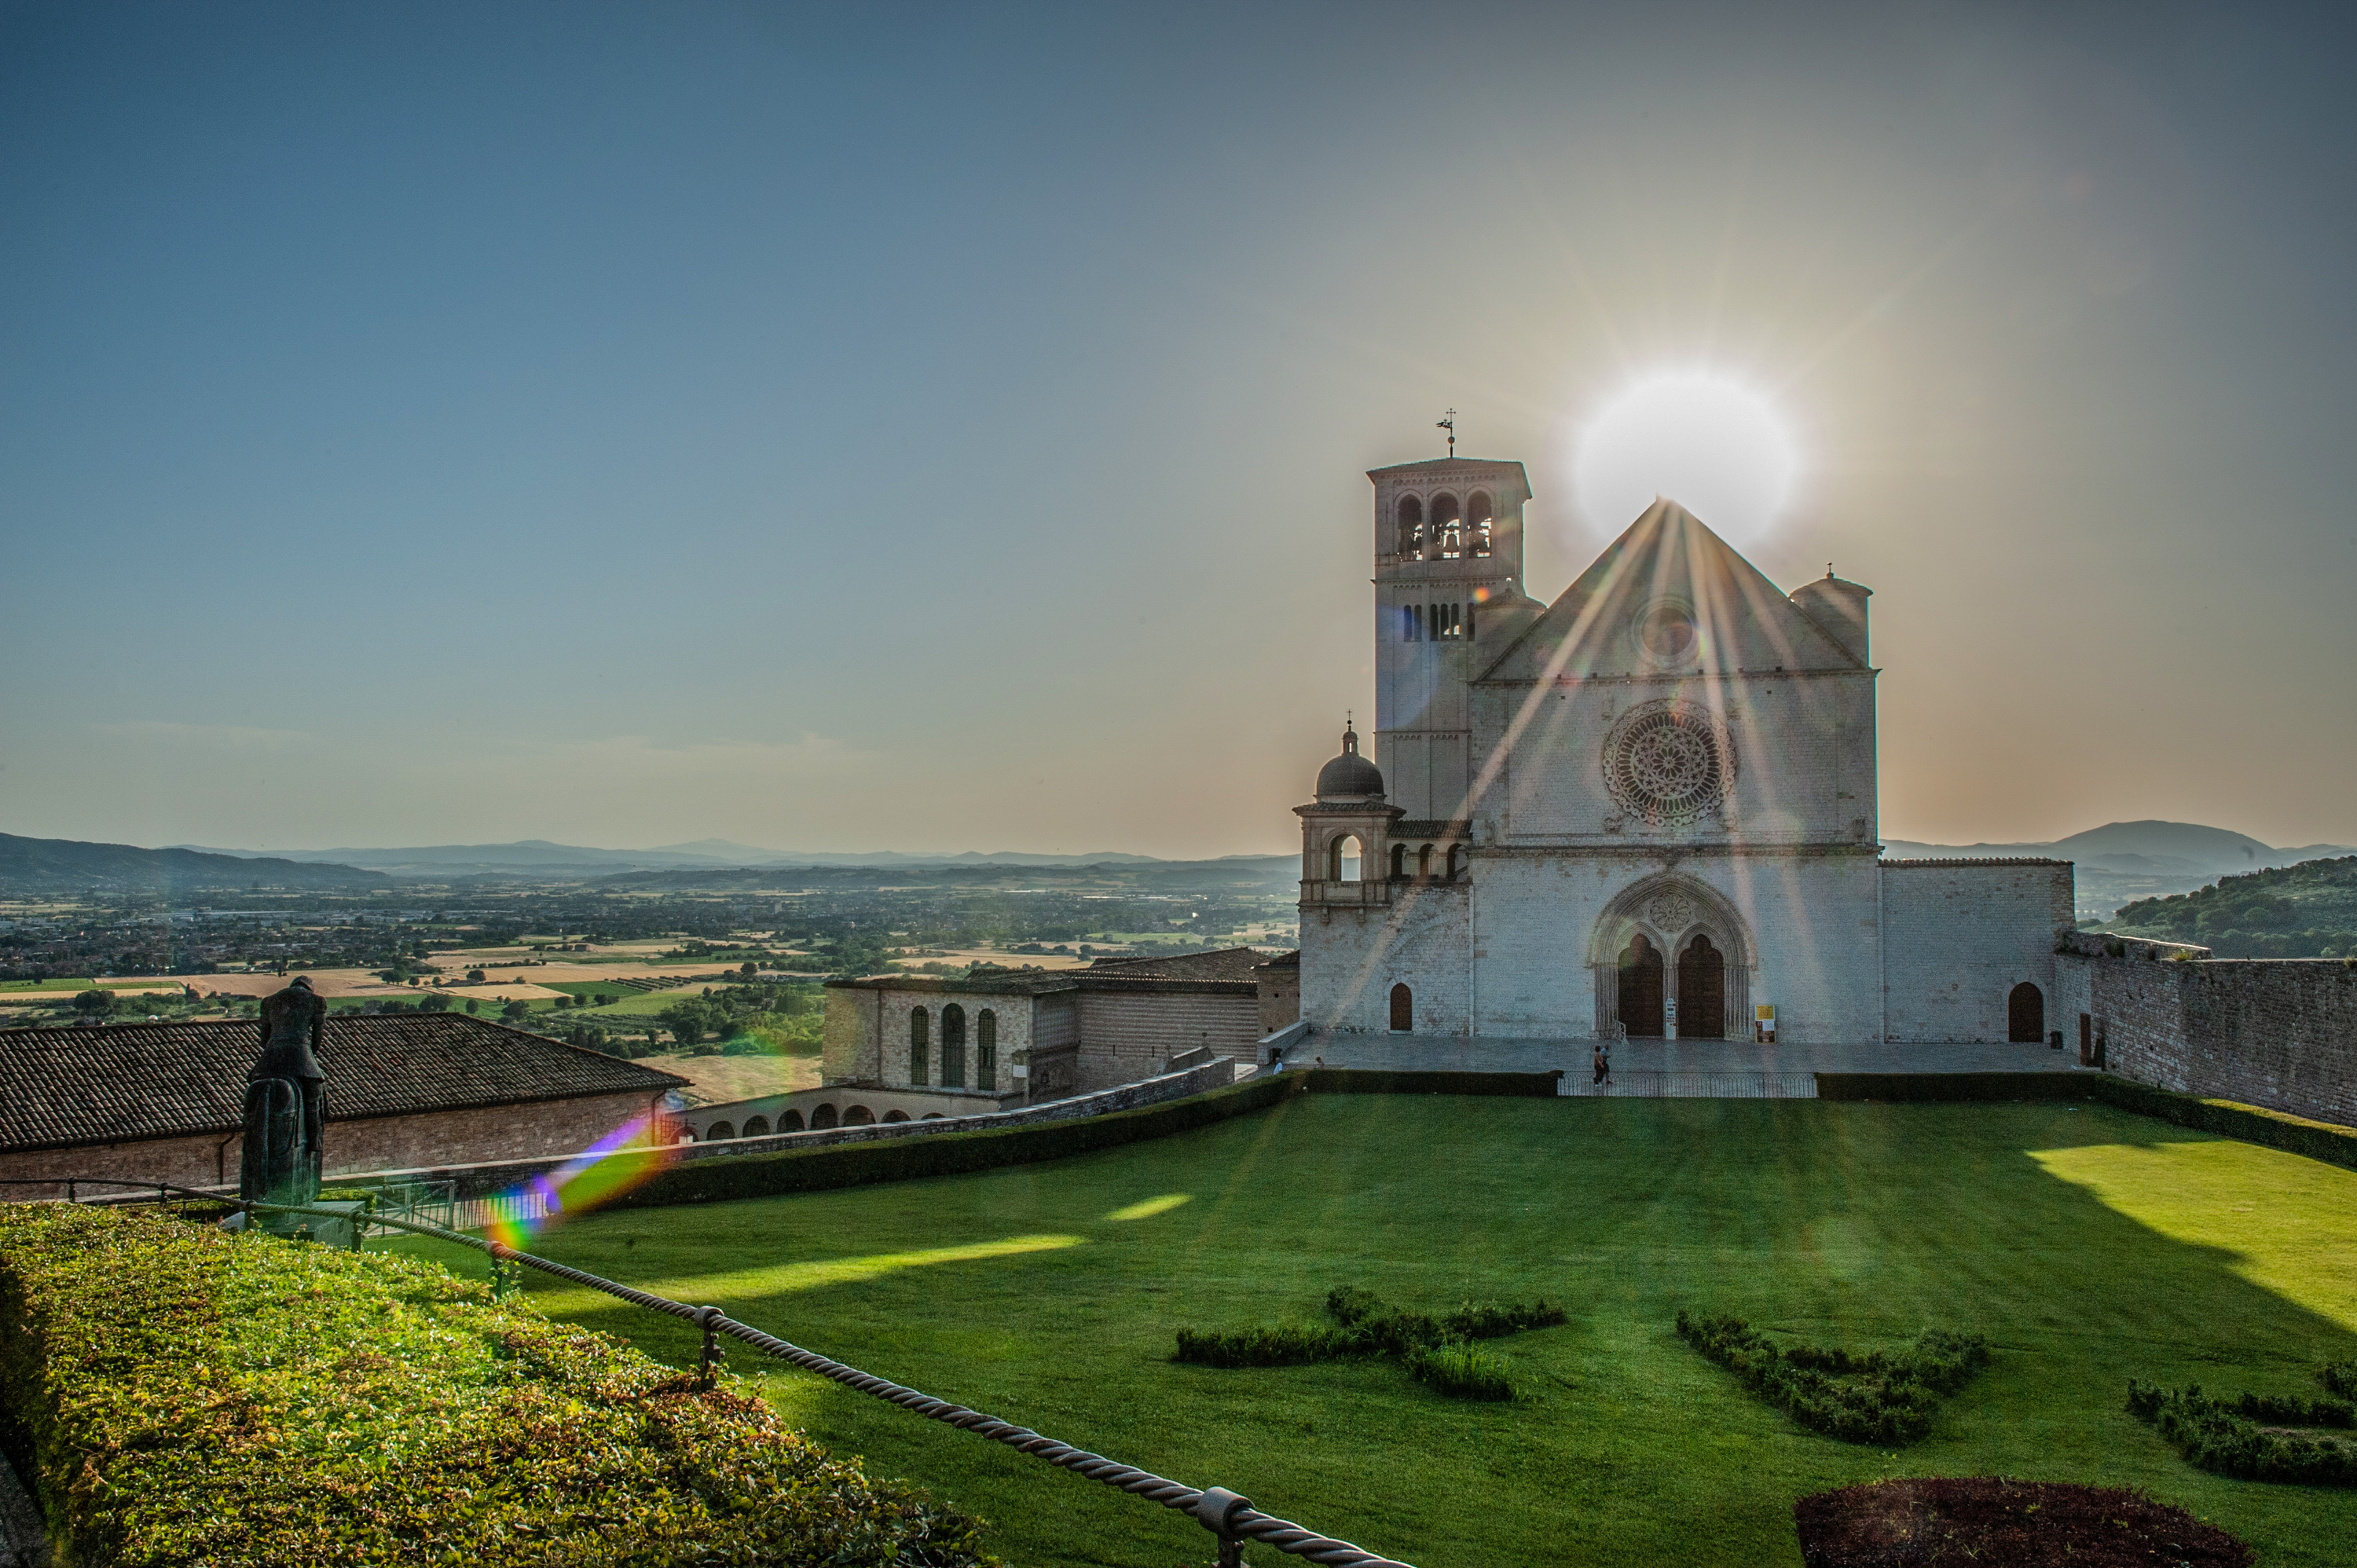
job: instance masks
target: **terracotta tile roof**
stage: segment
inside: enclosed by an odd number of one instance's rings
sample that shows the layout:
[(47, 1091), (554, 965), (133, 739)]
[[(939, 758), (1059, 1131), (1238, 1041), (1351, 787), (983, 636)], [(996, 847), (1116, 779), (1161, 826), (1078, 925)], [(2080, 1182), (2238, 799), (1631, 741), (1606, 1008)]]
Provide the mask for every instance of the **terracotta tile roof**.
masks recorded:
[(1189, 954), (1102, 959), (1084, 968), (1049, 971), (989, 969), (962, 979), (899, 974), (829, 981), (829, 988), (910, 991), (1008, 995), (1036, 995), (1071, 991), (1198, 990), (1224, 994), (1227, 987), (1241, 986), (1248, 990), (1255, 983), (1254, 971), (1268, 956), (1246, 947)]
[(1164, 980), (1251, 981), (1254, 968), (1266, 961), (1266, 955), (1246, 946), (1230, 949), (1171, 956), (1121, 957), (1100, 960), (1080, 972), (1083, 984), (1097, 979), (1146, 979)]
[[(0, 1150), (20, 1150), (231, 1132), (240, 1126), (246, 1075), (261, 1048), (260, 1026), (251, 1022), (207, 1022), (0, 1031)], [(365, 1015), (330, 1014), (319, 1058), (327, 1075), (329, 1122), (630, 1092), (653, 1095), (688, 1081), (671, 1074), (464, 1015)]]

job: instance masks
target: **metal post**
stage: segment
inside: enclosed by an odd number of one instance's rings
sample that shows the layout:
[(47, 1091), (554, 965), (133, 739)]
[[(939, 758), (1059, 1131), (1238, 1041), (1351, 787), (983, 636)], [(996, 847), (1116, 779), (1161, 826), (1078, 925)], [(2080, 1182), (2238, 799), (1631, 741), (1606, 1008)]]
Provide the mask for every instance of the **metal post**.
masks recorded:
[(1252, 1508), (1249, 1499), (1224, 1488), (1211, 1487), (1202, 1492), (1192, 1507), (1199, 1522), (1219, 1538), (1218, 1568), (1243, 1568), (1243, 1541), (1232, 1531), (1232, 1527), (1236, 1515)]
[(716, 1305), (706, 1305), (697, 1310), (696, 1320), (703, 1327), (704, 1335), (699, 1379), (700, 1387), (708, 1389), (714, 1386), (716, 1370), (720, 1359), (716, 1324), (723, 1315), (720, 1308)]

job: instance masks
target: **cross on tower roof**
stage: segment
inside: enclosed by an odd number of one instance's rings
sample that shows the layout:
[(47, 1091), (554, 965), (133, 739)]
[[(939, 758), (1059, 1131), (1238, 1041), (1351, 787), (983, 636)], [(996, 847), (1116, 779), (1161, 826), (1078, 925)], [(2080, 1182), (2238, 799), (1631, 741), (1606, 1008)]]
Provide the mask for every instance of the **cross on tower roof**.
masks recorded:
[(1453, 459), (1456, 437), (1454, 424), (1457, 411), (1452, 407), (1446, 411), (1446, 417), (1435, 426), (1448, 432), (1448, 456)]

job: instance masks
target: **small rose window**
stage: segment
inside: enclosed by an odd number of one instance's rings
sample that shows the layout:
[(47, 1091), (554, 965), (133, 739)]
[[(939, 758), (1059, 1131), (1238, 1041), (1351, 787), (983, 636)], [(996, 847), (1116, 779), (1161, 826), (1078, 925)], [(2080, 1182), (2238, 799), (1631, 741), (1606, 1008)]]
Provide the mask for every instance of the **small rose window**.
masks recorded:
[(1681, 664), (1690, 661), (1700, 645), (1700, 634), (1690, 613), (1680, 606), (1664, 604), (1655, 607), (1645, 614), (1638, 625), (1639, 639), (1646, 653), (1655, 660), (1666, 664)]

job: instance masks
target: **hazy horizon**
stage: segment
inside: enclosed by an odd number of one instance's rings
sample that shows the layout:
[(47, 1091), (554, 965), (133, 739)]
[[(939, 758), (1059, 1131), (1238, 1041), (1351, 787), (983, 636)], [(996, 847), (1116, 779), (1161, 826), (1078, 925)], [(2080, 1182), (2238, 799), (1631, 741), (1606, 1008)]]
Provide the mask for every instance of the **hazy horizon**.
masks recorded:
[(1454, 407), (1467, 454), (1523, 459), (1532, 476), (1530, 588), (1552, 599), (1623, 523), (1582, 514), (1573, 460), (1597, 411), (1641, 376), (1704, 366), (1760, 391), (1792, 430), (1799, 468), (1782, 515), (1736, 543), (1786, 589), (1835, 565), (1872, 588), (1886, 841), (2042, 843), (2115, 820), (2203, 822), (2282, 846), (2357, 842), (2350, 671), (2357, 662), (2357, 451), (2345, 434), (2357, 308), (2342, 274), (2357, 215), (2341, 20), (2287, 9), (1664, 5), (1598, 17), (1526, 6), (1007, 10), (95, 5), (0, 10), (0, 289), (1, 831), (84, 841), (291, 847), (727, 840), (813, 852), (1281, 854), (1347, 710), (1372, 714), (1369, 467), (1440, 455), (1437, 419)]

